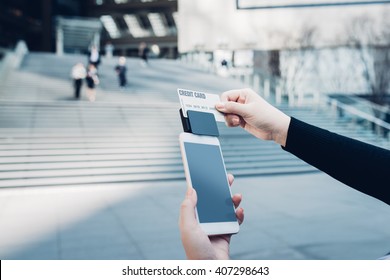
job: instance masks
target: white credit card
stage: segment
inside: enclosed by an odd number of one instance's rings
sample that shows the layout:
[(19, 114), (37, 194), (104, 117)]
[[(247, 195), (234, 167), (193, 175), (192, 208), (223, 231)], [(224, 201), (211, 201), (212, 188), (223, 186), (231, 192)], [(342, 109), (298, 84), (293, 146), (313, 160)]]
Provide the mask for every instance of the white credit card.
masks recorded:
[(225, 122), (224, 114), (216, 110), (215, 107), (216, 103), (220, 102), (220, 98), (219, 95), (190, 90), (182, 89), (177, 89), (177, 91), (184, 117), (187, 117), (187, 111), (190, 110), (210, 113), (214, 114), (216, 122)]

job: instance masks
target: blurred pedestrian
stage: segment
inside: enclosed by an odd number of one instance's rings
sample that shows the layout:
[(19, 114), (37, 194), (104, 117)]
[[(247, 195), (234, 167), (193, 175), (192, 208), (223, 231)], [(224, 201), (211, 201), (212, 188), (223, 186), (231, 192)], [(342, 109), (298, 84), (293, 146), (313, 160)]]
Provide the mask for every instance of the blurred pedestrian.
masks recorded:
[(106, 43), (105, 46), (105, 54), (106, 58), (112, 58), (113, 56), (114, 47), (112, 43), (110, 41)]
[(139, 46), (139, 55), (141, 59), (141, 65), (145, 67), (148, 63), (148, 57), (149, 49), (146, 43), (145, 42), (141, 42)]
[(88, 60), (89, 64), (90, 64), (94, 65), (97, 70), (99, 64), (101, 63), (101, 59), (100, 56), (99, 51), (96, 46), (92, 46), (91, 49), (91, 50), (88, 54)]
[(221, 62), (221, 66), (227, 68), (228, 68), (228, 63), (226, 59), (223, 59)]
[(121, 89), (125, 88), (127, 84), (126, 74), (127, 70), (126, 63), (126, 58), (122, 56), (119, 59), (118, 65), (115, 68), (115, 70), (118, 76), (119, 81), (119, 85)]
[(80, 99), (80, 93), (83, 81), (86, 77), (86, 70), (83, 64), (79, 62), (73, 66), (71, 72), (71, 76), (73, 80), (74, 84), (74, 95), (75, 99)]
[(89, 101), (94, 102), (96, 99), (96, 85), (100, 84), (99, 83), (99, 79), (97, 74), (97, 70), (95, 66), (93, 64), (89, 64), (87, 73), (86, 77), (87, 87), (87, 96), (89, 100)]

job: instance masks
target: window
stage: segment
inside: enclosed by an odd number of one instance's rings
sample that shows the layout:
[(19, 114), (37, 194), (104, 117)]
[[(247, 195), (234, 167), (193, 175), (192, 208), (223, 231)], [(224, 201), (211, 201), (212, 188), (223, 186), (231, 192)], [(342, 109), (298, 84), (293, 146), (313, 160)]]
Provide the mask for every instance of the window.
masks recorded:
[(119, 31), (115, 22), (112, 17), (108, 15), (105, 15), (100, 18), (105, 28), (109, 34), (111, 38), (116, 39), (114, 38), (118, 38), (121, 36), (120, 31)]
[(146, 37), (151, 35), (151, 32), (142, 28), (139, 22), (137, 17), (134, 15), (124, 15), (123, 17), (125, 21), (132, 36), (136, 38), (142, 37)]
[(148, 18), (152, 27), (154, 34), (158, 37), (162, 37), (167, 35), (167, 30), (165, 26), (164, 20), (162, 15), (158, 13), (149, 13), (148, 16)]

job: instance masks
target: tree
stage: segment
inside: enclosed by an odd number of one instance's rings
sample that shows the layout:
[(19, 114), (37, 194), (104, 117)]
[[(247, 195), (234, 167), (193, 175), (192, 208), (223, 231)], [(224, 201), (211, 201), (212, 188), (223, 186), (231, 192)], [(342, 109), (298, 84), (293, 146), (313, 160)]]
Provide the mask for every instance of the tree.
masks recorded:
[[(315, 48), (315, 44), (317, 35), (317, 28), (308, 24), (304, 24), (297, 34), (298, 35), (285, 34), (281, 53), (280, 74), (281, 72), (280, 83), (281, 89), (283, 94), (287, 94), (291, 98), (298, 94), (303, 94), (303, 85), (307, 79), (310, 79), (307, 74), (316, 75), (317, 71), (317, 63), (318, 53)], [(310, 82), (305, 85), (305, 90), (310, 90), (309, 86)]]
[(384, 14), (381, 20), (379, 21), (367, 16), (361, 16), (353, 18), (350, 23), (346, 25), (347, 44), (356, 54), (357, 63), (361, 64), (363, 68), (362, 72), (362, 76), (367, 86), (367, 90), (370, 95), (371, 101), (382, 106), (385, 102), (387, 93), (388, 95), (390, 88), (390, 18)]

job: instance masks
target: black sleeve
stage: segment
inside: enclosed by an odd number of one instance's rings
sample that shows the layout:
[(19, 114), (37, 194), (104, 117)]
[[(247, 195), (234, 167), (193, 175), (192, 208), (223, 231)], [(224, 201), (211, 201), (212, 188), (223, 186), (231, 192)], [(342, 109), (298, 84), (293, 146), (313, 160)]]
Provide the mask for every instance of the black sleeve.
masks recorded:
[(307, 124), (294, 118), (291, 118), (286, 145), (283, 149), (293, 154), (311, 165), (328, 174), (334, 178), (359, 191), (376, 198), (390, 205), (390, 151), (330, 132), (326, 130)]

